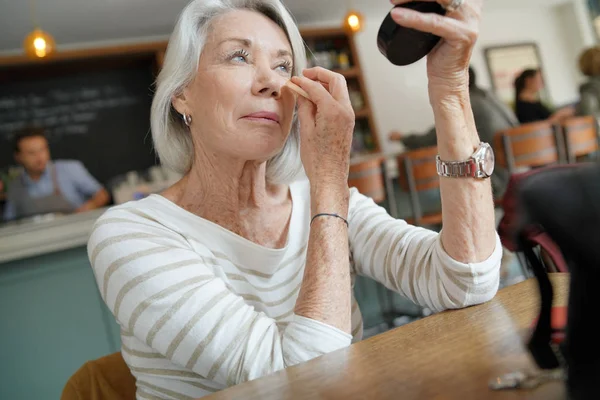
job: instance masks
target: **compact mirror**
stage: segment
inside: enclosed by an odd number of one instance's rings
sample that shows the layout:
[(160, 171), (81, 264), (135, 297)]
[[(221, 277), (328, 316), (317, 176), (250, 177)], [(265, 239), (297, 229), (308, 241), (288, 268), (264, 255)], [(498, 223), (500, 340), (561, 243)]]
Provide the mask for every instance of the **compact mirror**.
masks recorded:
[[(392, 19), (390, 11), (383, 22), (378, 33), (377, 44), (380, 51), (387, 59), (395, 65), (404, 66), (414, 63), (429, 54), (441, 39), (440, 37), (432, 34), (400, 26)], [(437, 2), (414, 1), (408, 3), (402, 4), (395, 7), (402, 7), (411, 9), (425, 13), (436, 13), (442, 15), (446, 15), (446, 10)]]

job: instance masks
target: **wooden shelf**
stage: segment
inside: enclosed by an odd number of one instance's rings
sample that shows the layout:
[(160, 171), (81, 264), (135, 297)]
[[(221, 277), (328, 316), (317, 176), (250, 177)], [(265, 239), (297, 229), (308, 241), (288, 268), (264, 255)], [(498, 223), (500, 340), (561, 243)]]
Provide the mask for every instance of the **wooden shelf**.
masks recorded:
[(30, 59), (26, 54), (4, 55), (0, 55), (0, 67), (18, 65), (28, 65), (52, 63), (59, 61), (73, 61), (79, 59), (86, 59), (98, 57), (119, 56), (130, 56), (134, 54), (155, 54), (159, 52), (164, 52), (167, 46), (167, 42), (163, 41), (142, 43), (118, 45), (107, 47), (101, 47), (60, 50), (48, 58), (38, 59)]
[(355, 117), (358, 118), (366, 118), (370, 117), (370, 110), (367, 108), (363, 108), (363, 109), (356, 111), (355, 112)]
[(328, 51), (330, 48), (337, 53), (340, 51), (347, 51), (349, 56), (349, 60), (352, 66), (347, 69), (335, 69), (334, 71), (344, 76), (349, 82), (349, 89), (353, 91), (359, 91), (362, 96), (364, 108), (355, 111), (355, 115), (357, 122), (357, 128), (367, 147), (373, 147), (372, 152), (379, 152), (381, 148), (379, 141), (376, 124), (374, 120), (369, 97), (364, 78), (359, 55), (356, 46), (354, 34), (346, 30), (341, 26), (335, 26), (327, 28), (314, 28), (300, 29), (303, 38), (310, 52), (316, 49), (319, 51)]
[(300, 27), (301, 34), (304, 39), (322, 39), (336, 37), (343, 37), (347, 36), (347, 32), (341, 27), (321, 28), (306, 28)]
[(351, 67), (353, 68), (345, 69), (337, 69), (333, 71), (342, 75), (346, 78), (356, 78), (359, 76), (360, 72), (358, 68), (356, 67)]

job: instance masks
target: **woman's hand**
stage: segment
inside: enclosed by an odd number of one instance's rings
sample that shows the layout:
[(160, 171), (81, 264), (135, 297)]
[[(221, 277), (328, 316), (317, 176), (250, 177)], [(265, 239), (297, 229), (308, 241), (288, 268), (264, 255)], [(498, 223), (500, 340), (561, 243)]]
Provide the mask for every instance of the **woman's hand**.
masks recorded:
[(344, 76), (319, 67), (304, 70), (302, 77), (293, 77), (292, 82), (298, 85), (308, 93), (312, 101), (298, 96), (298, 114), (300, 125), (301, 156), (304, 167), (312, 186), (333, 185), (347, 188), (350, 152), (355, 121), (355, 115), (350, 102), (347, 85)]
[[(427, 14), (403, 8), (395, 8), (392, 12), (392, 16), (395, 22), (402, 26), (434, 34), (443, 38), (427, 57), (427, 65), (430, 99), (432, 103), (448, 100), (448, 96), (457, 96), (458, 101), (468, 95), (468, 68), (472, 52), (478, 36), (480, 18), (482, 6), (482, 0), (465, 0), (455, 12), (448, 12), (445, 17), (437, 14)], [(450, 4), (452, 0), (422, 0), (426, 1), (436, 1), (444, 6)], [(391, 0), (394, 5), (407, 3), (412, 0)]]

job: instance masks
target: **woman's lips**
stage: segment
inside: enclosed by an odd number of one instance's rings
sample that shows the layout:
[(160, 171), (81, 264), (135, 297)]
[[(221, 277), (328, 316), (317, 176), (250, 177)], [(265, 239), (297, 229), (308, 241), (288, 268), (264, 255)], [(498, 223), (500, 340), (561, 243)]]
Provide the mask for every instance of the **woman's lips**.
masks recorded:
[(279, 123), (279, 115), (273, 112), (261, 111), (262, 112), (258, 112), (247, 115), (242, 118), (249, 120), (260, 122), (275, 123)]

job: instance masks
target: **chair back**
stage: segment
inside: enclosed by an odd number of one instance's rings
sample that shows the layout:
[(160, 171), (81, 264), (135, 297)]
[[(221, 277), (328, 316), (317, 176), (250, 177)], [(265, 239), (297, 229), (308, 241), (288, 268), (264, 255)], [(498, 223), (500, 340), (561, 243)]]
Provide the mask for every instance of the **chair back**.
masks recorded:
[(583, 116), (581, 117), (575, 117), (564, 120), (561, 125), (564, 138), (568, 162), (573, 163), (577, 162), (577, 158), (583, 156), (598, 152), (599, 148), (599, 142), (596, 119), (592, 116)]
[(399, 182), (402, 189), (409, 192), (413, 211), (414, 223), (420, 225), (424, 223), (433, 224), (441, 222), (441, 213), (436, 213), (435, 218), (424, 221), (424, 217), (419, 199), (418, 193), (424, 191), (439, 188), (440, 184), (439, 177), (436, 166), (436, 157), (438, 153), (437, 146), (434, 146), (406, 152), (397, 157), (397, 161), (399, 174)]
[(437, 146), (433, 146), (407, 152), (402, 154), (397, 157), (397, 161), (399, 172), (399, 181), (402, 188), (408, 191), (413, 190), (417, 192), (438, 188), (440, 185), (436, 167)]
[(538, 167), (565, 162), (565, 154), (562, 136), (558, 133), (558, 129), (550, 122), (544, 121), (527, 124), (501, 131), (496, 133), (494, 137), (494, 146), (497, 164), (505, 168), (512, 174), (517, 168), (528, 167)]
[(386, 193), (385, 180), (383, 170), (383, 157), (376, 156), (376, 157), (357, 162), (351, 164), (349, 172), (348, 183), (349, 187), (356, 187), (360, 193), (368, 197), (372, 198), (374, 202), (381, 203), (386, 200)]
[(70, 378), (64, 388), (61, 396), (61, 400), (128, 400), (135, 399), (136, 395), (136, 382), (124, 360), (120, 352), (117, 352), (101, 358), (87, 362), (77, 371)]

